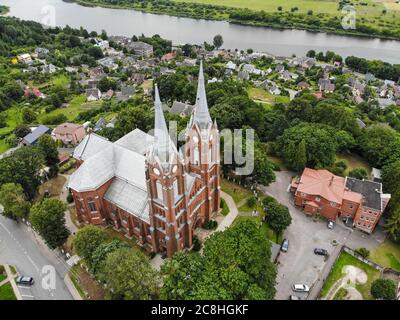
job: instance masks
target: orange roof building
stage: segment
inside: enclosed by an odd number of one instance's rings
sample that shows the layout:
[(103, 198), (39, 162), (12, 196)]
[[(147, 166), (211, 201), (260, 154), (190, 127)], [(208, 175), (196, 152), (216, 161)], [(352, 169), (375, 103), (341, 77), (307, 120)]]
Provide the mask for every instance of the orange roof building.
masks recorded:
[(373, 231), (390, 199), (390, 194), (382, 194), (382, 184), (377, 182), (366, 180), (360, 180), (350, 177), (342, 177), (335, 175), (327, 170), (318, 170), (305, 168), (300, 178), (295, 179), (291, 184), (291, 190), (294, 195), (295, 204), (303, 209), (305, 213), (312, 215), (319, 214), (334, 221), (339, 217), (353, 220), (353, 226), (369, 233)]

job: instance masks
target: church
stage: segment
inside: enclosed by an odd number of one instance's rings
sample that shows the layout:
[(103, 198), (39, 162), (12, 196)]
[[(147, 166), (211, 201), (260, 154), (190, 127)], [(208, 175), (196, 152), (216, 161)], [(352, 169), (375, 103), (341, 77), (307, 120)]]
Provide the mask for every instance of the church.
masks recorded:
[(78, 169), (71, 175), (68, 186), (72, 193), (76, 208), (77, 218), (80, 223), (99, 225), (109, 225), (123, 233), (129, 238), (135, 238), (138, 244), (150, 252), (165, 254), (169, 257), (178, 251), (192, 246), (194, 230), (211, 219), (212, 214), (218, 211), (220, 206), (220, 157), (219, 134), (217, 123), (212, 121), (209, 112), (206, 95), (202, 62), (200, 63), (196, 103), (185, 133), (185, 143), (179, 150), (169, 135), (157, 86), (155, 86), (154, 110), (155, 114), (154, 135), (150, 135), (138, 129), (132, 131), (115, 142), (110, 141), (94, 133), (87, 135), (75, 149), (73, 155), (77, 161)]

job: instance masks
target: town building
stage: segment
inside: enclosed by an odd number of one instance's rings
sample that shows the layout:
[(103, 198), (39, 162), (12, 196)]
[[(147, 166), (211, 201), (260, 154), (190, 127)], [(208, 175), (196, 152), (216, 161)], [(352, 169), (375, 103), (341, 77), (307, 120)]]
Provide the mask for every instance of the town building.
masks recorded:
[(88, 135), (76, 148), (73, 155), (79, 167), (71, 176), (68, 185), (74, 196), (78, 222), (99, 225), (110, 225), (124, 233), (127, 237), (136, 239), (138, 243), (149, 251), (156, 252), (171, 256), (178, 251), (192, 246), (193, 233), (195, 229), (211, 219), (213, 213), (219, 210), (220, 200), (219, 133), (216, 122), (212, 122), (208, 108), (204, 82), (203, 69), (201, 63), (198, 84), (196, 105), (187, 127), (184, 146), (178, 150), (169, 136), (157, 87), (155, 89), (155, 115), (154, 136), (136, 129), (113, 143), (104, 138), (93, 133)]
[(153, 46), (144, 42), (140, 41), (133, 41), (128, 44), (127, 45), (128, 50), (132, 50), (135, 52), (134, 53), (147, 58), (153, 55)]
[(40, 125), (39, 127), (35, 128), (32, 132), (28, 134), (22, 139), (21, 143), (24, 145), (35, 145), (38, 141), (41, 136), (45, 134), (51, 134), (52, 129), (51, 129), (44, 125)]
[(59, 125), (53, 130), (52, 135), (56, 138), (54, 139), (62, 141), (65, 145), (76, 145), (80, 143), (84, 138), (86, 134), (86, 132), (83, 126), (83, 125), (76, 124), (72, 123), (64, 123)]
[(291, 191), (294, 195), (294, 199), (295, 205), (299, 206), (306, 213), (312, 215), (319, 214), (329, 219), (334, 221), (339, 217), (344, 219), (353, 221), (353, 226), (367, 233), (372, 233), (387, 205), (390, 199), (390, 194), (384, 194), (382, 191), (382, 184), (378, 182), (366, 180), (360, 180), (350, 177), (343, 177), (337, 176), (326, 170), (317, 170), (305, 168), (301, 176), (293, 180), (291, 184)]

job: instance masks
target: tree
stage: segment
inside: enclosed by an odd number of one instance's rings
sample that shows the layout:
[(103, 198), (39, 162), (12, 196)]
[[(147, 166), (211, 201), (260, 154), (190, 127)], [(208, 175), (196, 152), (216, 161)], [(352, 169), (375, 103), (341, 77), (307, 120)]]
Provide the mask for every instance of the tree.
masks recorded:
[(394, 300), (396, 297), (397, 286), (396, 284), (393, 280), (389, 279), (376, 279), (378, 280), (373, 281), (371, 285), (371, 293), (374, 297), (376, 299), (390, 300)]
[(349, 176), (361, 180), (365, 179), (369, 176), (368, 175), (367, 171), (363, 168), (355, 168), (349, 172)]
[(8, 146), (12, 147), (16, 147), (18, 144), (18, 139), (15, 134), (11, 134), (7, 136), (4, 140), (4, 141)]
[(266, 186), (270, 184), (271, 182), (275, 181), (275, 178), (274, 167), (272, 163), (267, 157), (266, 152), (265, 152), (260, 149), (256, 147), (255, 146), (254, 163), (254, 168), (252, 176), (256, 181)]
[(382, 174), (383, 186), (386, 192), (393, 194), (398, 193), (400, 193), (400, 159), (397, 160), (389, 163), (382, 168)]
[(31, 133), (31, 129), (28, 126), (24, 124), (19, 124), (14, 130), (14, 134), (19, 138), (23, 138), (30, 133)]
[(370, 253), (371, 252), (367, 249), (363, 247), (361, 248), (359, 248), (354, 251), (357, 253), (365, 259), (369, 257)]
[(8, 182), (17, 183), (21, 185), (29, 200), (34, 198), (37, 188), (41, 183), (41, 172), (44, 162), (43, 155), (37, 147), (28, 146), (16, 150), (12, 156), (0, 159), (0, 185)]
[(315, 50), (309, 50), (306, 55), (307, 57), (314, 58), (316, 54)]
[(161, 290), (161, 297), (168, 299), (232, 299), (236, 300), (249, 299), (273, 299), (275, 292), (276, 266), (270, 261), (271, 252), (269, 240), (265, 236), (257, 223), (252, 220), (244, 220), (221, 232), (216, 232), (204, 242), (203, 254), (181, 252), (176, 254), (163, 265), (161, 270), (164, 277), (164, 286)]
[(91, 271), (100, 282), (105, 282), (106, 278), (105, 269), (105, 265), (106, 259), (108, 255), (116, 250), (125, 247), (129, 247), (126, 243), (119, 240), (120, 239), (116, 239), (109, 242), (104, 242), (99, 245), (93, 252), (91, 260), (92, 260)]
[(0, 202), (4, 208), (3, 214), (7, 217), (13, 219), (18, 220), (22, 218), (26, 218), (28, 216), (30, 208), (30, 203), (26, 199), (22, 186), (18, 184), (12, 183), (5, 183), (0, 188)]
[(59, 160), (58, 156), (57, 143), (49, 134), (43, 134), (38, 140), (38, 147), (42, 153), (46, 162), (47, 166), (54, 166), (58, 164)]
[(105, 231), (101, 228), (93, 225), (87, 225), (78, 231), (73, 241), (73, 244), (77, 255), (84, 259), (91, 268), (93, 260), (93, 255), (96, 249), (103, 243), (107, 240), (107, 235)]
[(265, 219), (266, 222), (276, 234), (277, 238), (281, 235), (284, 230), (291, 224), (292, 219), (289, 212), (288, 208), (275, 200), (273, 201), (269, 201), (265, 204), (264, 202), (266, 214)]
[(301, 171), (306, 167), (307, 161), (307, 157), (306, 144), (304, 138), (299, 144), (297, 148), (297, 155), (296, 159), (294, 163), (294, 169), (297, 171)]
[(55, 249), (65, 243), (70, 233), (65, 224), (65, 211), (68, 207), (61, 201), (54, 198), (44, 198), (41, 202), (34, 205), (31, 209), (30, 217), (29, 219), (34, 229), (39, 233), (46, 243), (51, 249)]
[(392, 240), (396, 242), (400, 242), (400, 206), (396, 206), (396, 207), (387, 220), (386, 218), (386, 222), (384, 227), (386, 232)]
[(123, 300), (146, 300), (155, 299), (158, 297), (160, 281), (159, 275), (152, 267), (147, 259), (142, 252), (128, 248), (121, 248), (114, 251), (107, 256), (105, 265), (106, 281), (107, 288), (109, 289), (109, 298)]
[(22, 118), (23, 122), (28, 124), (31, 123), (36, 120), (36, 115), (30, 108), (26, 107), (25, 106), (22, 110)]
[(219, 35), (217, 35), (213, 38), (213, 42), (214, 46), (218, 49), (223, 45), (223, 38), (222, 36), (218, 34)]

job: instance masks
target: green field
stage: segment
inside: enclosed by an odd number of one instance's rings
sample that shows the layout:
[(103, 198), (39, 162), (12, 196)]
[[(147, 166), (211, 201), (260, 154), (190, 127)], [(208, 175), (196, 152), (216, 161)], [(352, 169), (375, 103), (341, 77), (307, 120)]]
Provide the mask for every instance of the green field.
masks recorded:
[(370, 258), (371, 260), (385, 267), (391, 268), (395, 270), (400, 271), (400, 245), (394, 243), (389, 240), (387, 240), (370, 253)]

